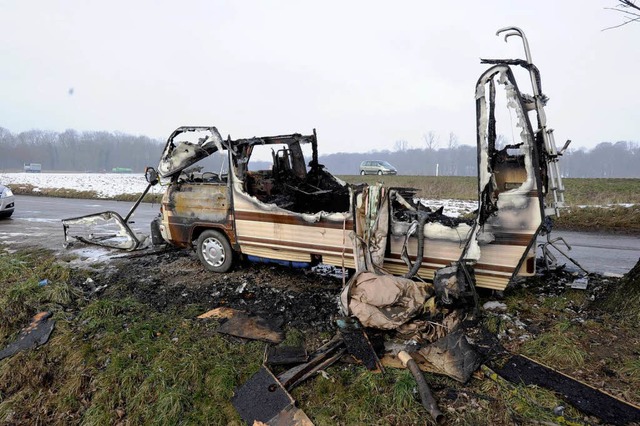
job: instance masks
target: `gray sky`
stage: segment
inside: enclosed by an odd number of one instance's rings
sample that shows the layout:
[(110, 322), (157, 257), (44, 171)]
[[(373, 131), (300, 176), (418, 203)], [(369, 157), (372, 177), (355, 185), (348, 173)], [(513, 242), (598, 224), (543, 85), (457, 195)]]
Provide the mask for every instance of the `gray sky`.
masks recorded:
[[(433, 129), (445, 147), (449, 132), (457, 133), (460, 144), (475, 144), (475, 82), (486, 66), (479, 64), (479, 57), (523, 58), (521, 41), (512, 37), (507, 44), (494, 33), (499, 27), (520, 26), (528, 36), (534, 62), (541, 70), (544, 91), (550, 98), (546, 114), (560, 146), (567, 137), (574, 141), (573, 147), (592, 147), (601, 141), (640, 140), (640, 42), (640, 24), (631, 24), (615, 30), (600, 31), (623, 21), (621, 14), (603, 9), (616, 4), (613, 0), (459, 1), (213, 1), (58, 1), (0, 0), (0, 126), (16, 132), (32, 129), (62, 131), (66, 129), (120, 131), (165, 139), (176, 126), (216, 124), (221, 133), (235, 138), (298, 132), (307, 133), (317, 127), (321, 154), (390, 149), (402, 138), (413, 147), (425, 146), (421, 135)], [(529, 80), (520, 80), (521, 90), (531, 93)]]

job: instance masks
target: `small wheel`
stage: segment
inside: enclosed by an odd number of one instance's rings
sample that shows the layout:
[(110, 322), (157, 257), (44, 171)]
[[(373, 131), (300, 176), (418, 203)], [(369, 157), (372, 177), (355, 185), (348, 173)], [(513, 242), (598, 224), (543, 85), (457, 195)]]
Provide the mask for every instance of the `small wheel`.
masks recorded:
[(382, 175), (384, 173), (380, 170), (378, 170), (377, 174), (380, 175)]
[(231, 268), (233, 260), (233, 252), (227, 239), (221, 232), (214, 230), (207, 230), (200, 235), (197, 241), (197, 253), (200, 261), (207, 270), (215, 272), (226, 272)]
[(365, 175), (365, 171), (363, 169), (360, 173), (361, 175)]

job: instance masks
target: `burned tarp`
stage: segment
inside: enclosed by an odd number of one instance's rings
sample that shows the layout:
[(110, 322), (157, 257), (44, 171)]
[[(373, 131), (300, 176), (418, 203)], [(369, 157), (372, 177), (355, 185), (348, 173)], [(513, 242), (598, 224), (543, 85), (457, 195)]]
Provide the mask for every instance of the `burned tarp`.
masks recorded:
[(418, 313), (429, 296), (433, 294), (433, 288), (428, 284), (390, 275), (380, 275), (365, 271), (359, 273), (352, 278), (342, 292), (340, 298), (342, 312), (356, 316), (364, 326), (386, 330), (395, 329), (412, 318)]
[(467, 382), (473, 373), (480, 365), (480, 356), (469, 343), (466, 338), (463, 331), (458, 330), (448, 334), (435, 342), (419, 350), (418, 353), (441, 374), (443, 374), (463, 383)]

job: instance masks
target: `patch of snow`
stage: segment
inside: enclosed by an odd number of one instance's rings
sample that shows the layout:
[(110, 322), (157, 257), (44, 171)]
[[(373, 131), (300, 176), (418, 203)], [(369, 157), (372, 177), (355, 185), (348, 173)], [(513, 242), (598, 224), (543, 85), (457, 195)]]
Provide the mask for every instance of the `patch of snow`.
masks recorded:
[(497, 301), (488, 301), (483, 305), (483, 309), (488, 310), (493, 310), (506, 311), (508, 306), (504, 303)]
[(604, 208), (621, 207), (630, 208), (636, 205), (633, 203), (608, 203), (610, 204), (598, 205), (578, 205), (575, 207), (582, 208)]
[(0, 173), (0, 183), (10, 186), (29, 185), (34, 186), (33, 192), (41, 192), (43, 188), (54, 189), (68, 189), (80, 191), (95, 191), (100, 198), (108, 198), (124, 194), (141, 194), (148, 185), (143, 174), (90, 173)]
[(431, 200), (433, 199), (419, 199), (419, 202), (424, 206), (428, 207), (432, 210), (437, 210), (442, 207), (444, 207), (443, 213), (448, 216), (453, 217), (457, 217), (474, 212), (478, 207), (478, 202), (476, 201), (449, 199)]

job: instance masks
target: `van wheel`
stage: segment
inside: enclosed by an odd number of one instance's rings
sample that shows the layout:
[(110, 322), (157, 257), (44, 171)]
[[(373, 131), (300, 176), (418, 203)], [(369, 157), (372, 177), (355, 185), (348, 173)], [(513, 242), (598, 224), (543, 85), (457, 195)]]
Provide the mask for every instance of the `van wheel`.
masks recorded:
[(206, 230), (200, 235), (197, 241), (197, 254), (200, 261), (207, 270), (215, 272), (226, 272), (231, 268), (233, 260), (233, 252), (227, 239), (221, 232), (214, 230)]
[(364, 170), (360, 172), (361, 175), (365, 175), (365, 171)]
[(378, 175), (382, 175), (383, 173), (380, 169), (377, 173)]

